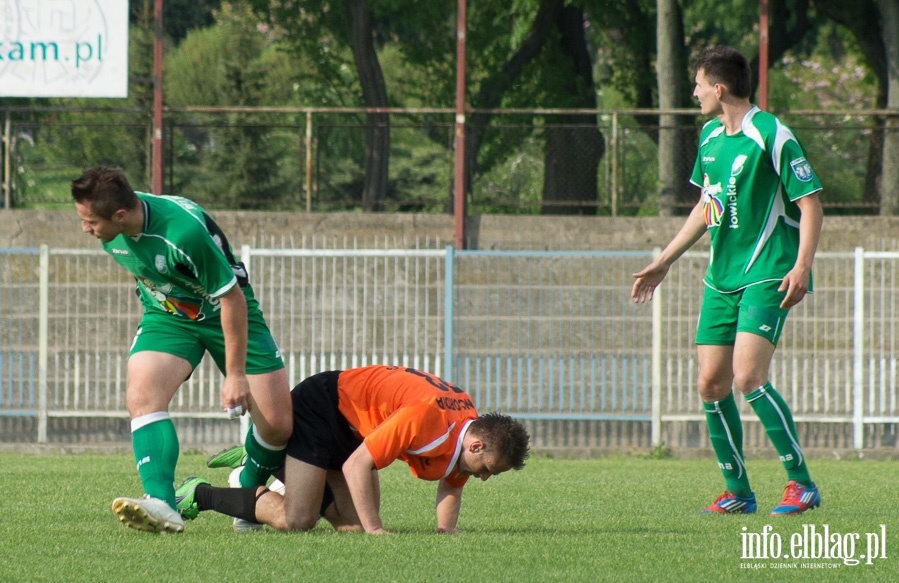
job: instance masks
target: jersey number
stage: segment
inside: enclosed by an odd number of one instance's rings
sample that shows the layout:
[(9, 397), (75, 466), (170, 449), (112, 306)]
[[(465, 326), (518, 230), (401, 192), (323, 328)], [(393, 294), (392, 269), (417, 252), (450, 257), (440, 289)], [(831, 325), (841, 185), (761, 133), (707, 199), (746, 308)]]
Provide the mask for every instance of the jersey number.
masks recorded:
[(442, 391), (447, 392), (463, 393), (464, 391), (458, 387), (431, 374), (410, 368), (406, 368), (405, 372), (418, 376), (424, 379), (433, 386)]

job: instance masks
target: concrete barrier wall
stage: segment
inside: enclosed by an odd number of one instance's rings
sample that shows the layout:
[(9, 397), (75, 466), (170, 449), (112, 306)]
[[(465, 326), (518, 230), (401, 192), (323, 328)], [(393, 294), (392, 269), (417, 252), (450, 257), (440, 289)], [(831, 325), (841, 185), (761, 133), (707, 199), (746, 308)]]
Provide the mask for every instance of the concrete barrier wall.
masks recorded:
[[(454, 242), (454, 221), (452, 216), (427, 214), (295, 213), (255, 211), (217, 211), (211, 213), (231, 240), (232, 245), (250, 244), (256, 246), (410, 248), (420, 247), (437, 248)], [(683, 223), (684, 217), (664, 218), (559, 217), (484, 215), (466, 218), (466, 242), (469, 249), (552, 250), (600, 250), (649, 249), (667, 244)], [(80, 225), (74, 210), (52, 211), (0, 210), (0, 247), (36, 247), (45, 243), (52, 247), (87, 248), (97, 246), (96, 241), (80, 232)], [(872, 250), (893, 250), (899, 247), (899, 217), (826, 217), (819, 251), (845, 251), (859, 245)], [(702, 249), (706, 242), (704, 238), (695, 249)]]

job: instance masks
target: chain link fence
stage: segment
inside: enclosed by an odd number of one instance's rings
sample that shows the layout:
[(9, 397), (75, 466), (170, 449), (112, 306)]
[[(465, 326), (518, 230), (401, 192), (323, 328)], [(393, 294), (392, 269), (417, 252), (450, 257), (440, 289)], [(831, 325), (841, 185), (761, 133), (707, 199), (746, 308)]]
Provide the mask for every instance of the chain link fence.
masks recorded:
[[(324, 212), (375, 209), (384, 211), (440, 213), (452, 211), (454, 113), (450, 110), (398, 110), (372, 116), (359, 110), (193, 108), (167, 110), (164, 123), (164, 193), (184, 195), (211, 209), (247, 209)], [(679, 121), (678, 125), (659, 127), (659, 110), (578, 112), (514, 110), (470, 113), (466, 121), (466, 154), (472, 170), (466, 201), (468, 214), (569, 214), (622, 216), (659, 215), (660, 207), (676, 214), (688, 212), (697, 199), (697, 190), (688, 184), (703, 118), (694, 111), (664, 112)], [(123, 166), (137, 190), (151, 190), (151, 116), (138, 109), (0, 108), (3, 144), (1, 208), (49, 208), (68, 204), (70, 182), (85, 168), (100, 162)], [(880, 214), (879, 184), (886, 127), (882, 112), (828, 112), (790, 112), (779, 114), (809, 150), (809, 158), (826, 188), (822, 203), (833, 213)], [(388, 172), (374, 207), (365, 207), (363, 195), (378, 163)], [(676, 181), (669, 196), (660, 200), (659, 159)], [(386, 153), (365, 147), (374, 129), (388, 134)], [(659, 137), (667, 132), (673, 145), (660, 155)]]

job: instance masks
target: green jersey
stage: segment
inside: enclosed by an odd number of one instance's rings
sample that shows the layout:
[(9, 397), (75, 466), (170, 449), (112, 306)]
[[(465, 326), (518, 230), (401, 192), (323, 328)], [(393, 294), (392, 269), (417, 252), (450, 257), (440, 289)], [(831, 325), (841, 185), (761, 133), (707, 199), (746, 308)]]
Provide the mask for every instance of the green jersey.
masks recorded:
[(800, 211), (795, 200), (821, 190), (822, 186), (807, 160), (805, 150), (791, 130), (772, 115), (754, 107), (742, 119), (741, 132), (728, 136), (722, 123), (717, 119), (711, 120), (702, 127), (698, 154), (691, 179), (692, 183), (700, 187), (705, 218), (711, 241), (710, 257), (704, 283), (715, 290), (727, 293), (737, 291), (751, 285), (782, 279), (794, 266), (798, 256)]
[(144, 225), (141, 233), (134, 236), (120, 235), (102, 246), (115, 260), (135, 276), (139, 296), (146, 311), (161, 310), (174, 316), (197, 321), (220, 316), (220, 298), (236, 285), (241, 285), (247, 298), (248, 310), (258, 305), (250, 288), (244, 266), (236, 260), (226, 238), (218, 226), (198, 204), (184, 198), (137, 193), (144, 211)]

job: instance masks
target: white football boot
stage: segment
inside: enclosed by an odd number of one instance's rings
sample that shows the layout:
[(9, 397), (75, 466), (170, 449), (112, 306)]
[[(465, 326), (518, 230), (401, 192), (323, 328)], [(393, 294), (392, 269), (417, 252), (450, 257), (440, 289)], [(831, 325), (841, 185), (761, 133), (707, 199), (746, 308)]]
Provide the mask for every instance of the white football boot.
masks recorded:
[(170, 507), (166, 502), (160, 499), (145, 495), (140, 498), (133, 498), (121, 497), (114, 500), (112, 506), (113, 511), (120, 521), (127, 527), (138, 530), (157, 533), (182, 533), (184, 529), (184, 521), (178, 512)]

